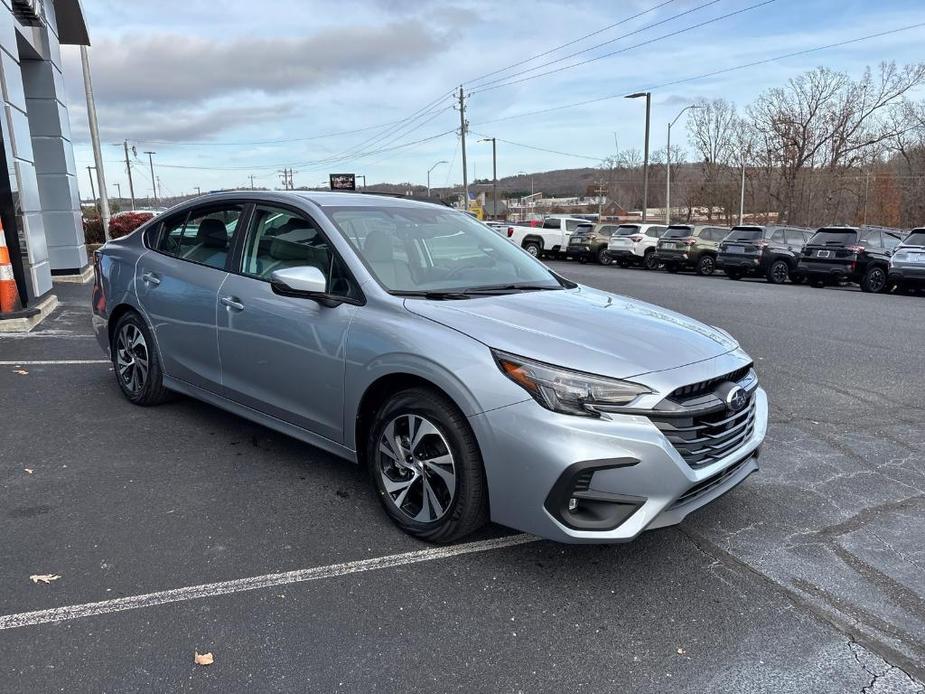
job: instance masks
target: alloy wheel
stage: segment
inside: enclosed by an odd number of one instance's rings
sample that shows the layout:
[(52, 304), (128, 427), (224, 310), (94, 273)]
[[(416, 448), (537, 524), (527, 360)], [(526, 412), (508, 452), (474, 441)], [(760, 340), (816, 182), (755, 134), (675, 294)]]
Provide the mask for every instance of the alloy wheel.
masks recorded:
[(422, 523), (432, 523), (443, 517), (451, 507), (456, 491), (456, 466), (453, 454), (445, 437), (434, 424), (420, 415), (412, 414), (402, 414), (391, 420), (384, 429), (379, 441), (378, 453), (376, 459), (385, 494), (392, 506), (409, 519)]
[(783, 283), (788, 279), (789, 273), (789, 267), (784, 262), (777, 262), (772, 269), (772, 277), (774, 282), (779, 284)]
[(873, 293), (878, 293), (884, 289), (886, 284), (886, 275), (882, 269), (879, 268), (875, 268), (869, 272), (868, 281), (867, 283), (870, 291)]
[(136, 395), (142, 391), (147, 383), (150, 362), (148, 347), (140, 328), (132, 323), (126, 323), (121, 329), (117, 338), (116, 357), (119, 378), (124, 386), (132, 395)]

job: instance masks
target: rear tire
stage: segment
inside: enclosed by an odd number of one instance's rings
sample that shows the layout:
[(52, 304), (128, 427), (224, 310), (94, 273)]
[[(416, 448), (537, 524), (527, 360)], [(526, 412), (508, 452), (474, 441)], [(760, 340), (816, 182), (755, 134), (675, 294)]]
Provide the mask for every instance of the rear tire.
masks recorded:
[(540, 258), (542, 253), (542, 248), (538, 243), (530, 241), (524, 244), (522, 248), (528, 252), (531, 255), (536, 258)]
[(598, 252), (597, 257), (598, 263), (604, 266), (609, 266), (614, 260), (605, 247)]
[(646, 270), (654, 271), (659, 269), (659, 262), (653, 248), (646, 250), (644, 255), (643, 264)]
[(465, 417), (448, 398), (429, 388), (412, 388), (394, 394), (379, 410), (370, 428), (366, 446), (368, 467), (375, 487), (386, 512), (401, 529), (412, 536), (434, 543), (453, 542), (473, 532), (489, 521), (487, 484), (478, 443)]
[(880, 266), (873, 266), (866, 271), (860, 282), (860, 286), (861, 290), (867, 293), (881, 293), (886, 291), (888, 283), (886, 270)]
[(119, 386), (127, 400), (139, 406), (151, 406), (160, 404), (168, 400), (172, 394), (163, 386), (163, 374), (154, 337), (142, 317), (134, 311), (128, 311), (118, 321), (115, 327), (111, 344), (111, 356), (113, 363), (113, 369)]
[(782, 260), (775, 260), (770, 266), (767, 271), (766, 276), (768, 282), (774, 284), (784, 284), (790, 275), (790, 268), (786, 261)]
[(714, 257), (710, 255), (701, 255), (697, 262), (696, 269), (697, 274), (704, 276), (709, 276), (713, 274), (716, 266)]

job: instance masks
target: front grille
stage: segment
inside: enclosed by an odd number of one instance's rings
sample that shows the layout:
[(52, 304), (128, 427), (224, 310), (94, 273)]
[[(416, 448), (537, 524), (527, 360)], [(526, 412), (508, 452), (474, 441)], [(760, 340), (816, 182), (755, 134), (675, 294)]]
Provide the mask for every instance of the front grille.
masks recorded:
[(726, 381), (737, 382), (746, 376), (753, 367), (751, 363), (731, 373), (718, 377), (680, 387), (674, 390), (668, 397), (672, 399), (696, 397), (712, 391), (719, 384)]
[(738, 413), (731, 414), (724, 408), (707, 413), (690, 416), (676, 413), (669, 415), (653, 414), (649, 416), (651, 420), (692, 468), (700, 468), (710, 464), (724, 457), (742, 445), (754, 432), (757, 404), (755, 396), (753, 392), (746, 407)]
[(753, 456), (751, 455), (745, 457), (721, 471), (701, 481), (693, 486), (675, 501), (672, 507), (677, 507), (685, 504), (709, 492), (722, 484), (738, 472)]

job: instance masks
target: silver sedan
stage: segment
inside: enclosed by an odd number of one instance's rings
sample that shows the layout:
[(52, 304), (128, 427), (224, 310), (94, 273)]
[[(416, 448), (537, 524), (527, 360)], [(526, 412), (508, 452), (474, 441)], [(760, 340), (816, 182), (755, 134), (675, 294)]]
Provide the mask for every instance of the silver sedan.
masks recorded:
[(428, 203), (349, 193), (253, 193), (211, 194), (167, 211), (126, 237), (108, 243), (95, 253), (94, 322), (101, 345), (111, 356), (118, 385), (130, 403), (146, 406), (162, 403), (173, 391), (197, 398), (366, 466), (387, 514), (406, 532), (429, 541), (446, 542), (463, 537), (489, 520), (563, 542), (625, 542), (647, 529), (673, 524), (735, 486), (758, 468), (758, 452), (767, 428), (768, 404), (750, 359), (728, 333), (650, 304), (581, 286), (562, 277), (465, 214)]

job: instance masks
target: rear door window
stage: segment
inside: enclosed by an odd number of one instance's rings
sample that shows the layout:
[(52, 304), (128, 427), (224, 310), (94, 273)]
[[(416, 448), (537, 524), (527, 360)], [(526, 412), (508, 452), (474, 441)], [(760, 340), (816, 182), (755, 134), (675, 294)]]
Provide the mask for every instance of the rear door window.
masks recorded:
[(879, 231), (869, 232), (864, 233), (862, 240), (864, 247), (869, 250), (879, 250), (883, 248), (883, 245), (881, 239), (881, 235)]
[(782, 244), (786, 244), (786, 238), (784, 229), (779, 229), (775, 230), (770, 239), (771, 242)]
[(796, 247), (803, 247), (805, 237), (803, 232), (797, 230), (789, 229), (786, 232), (786, 240), (788, 245)]
[(557, 218), (553, 219), (546, 219), (542, 225), (544, 229), (561, 229), (561, 220)]

